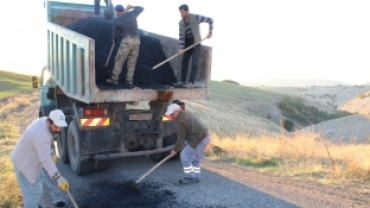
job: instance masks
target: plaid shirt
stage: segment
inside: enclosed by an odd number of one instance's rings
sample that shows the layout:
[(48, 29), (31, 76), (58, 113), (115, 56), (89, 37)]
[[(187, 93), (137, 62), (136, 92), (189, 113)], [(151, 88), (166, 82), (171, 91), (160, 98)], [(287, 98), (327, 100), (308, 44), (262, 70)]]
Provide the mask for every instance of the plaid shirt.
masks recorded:
[[(203, 23), (208, 23), (209, 25), (209, 33), (212, 34), (213, 30), (213, 19), (211, 18), (199, 15), (197, 15), (197, 18), (198, 24)], [(183, 20), (185, 24), (186, 28), (185, 35), (186, 38), (190, 38), (193, 37), (192, 31), (191, 29), (190, 22), (188, 21)], [(179, 48), (182, 49), (183, 49), (185, 44), (185, 40), (183, 38), (183, 33), (180, 27), (179, 34)]]
[(113, 28), (113, 38), (115, 39), (118, 37), (125, 37), (129, 35), (130, 36), (139, 36), (138, 29), (137, 18), (144, 9), (143, 7), (137, 6), (131, 11), (127, 12), (124, 13), (120, 16), (114, 19)]

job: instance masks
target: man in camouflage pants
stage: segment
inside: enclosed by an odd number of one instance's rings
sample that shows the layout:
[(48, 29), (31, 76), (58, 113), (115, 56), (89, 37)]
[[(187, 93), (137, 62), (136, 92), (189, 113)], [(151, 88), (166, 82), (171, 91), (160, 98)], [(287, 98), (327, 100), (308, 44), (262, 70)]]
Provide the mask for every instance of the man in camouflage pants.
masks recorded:
[(126, 12), (122, 5), (117, 5), (115, 8), (118, 18), (114, 19), (113, 28), (113, 42), (118, 42), (121, 40), (116, 40), (123, 36), (117, 54), (115, 58), (115, 63), (111, 78), (107, 79), (107, 83), (114, 85), (118, 85), (119, 77), (122, 71), (122, 67), (127, 58), (128, 59), (127, 66), (128, 69), (126, 77), (126, 84), (130, 87), (134, 87), (133, 83), (133, 79), (135, 67), (139, 52), (140, 41), (139, 36), (137, 22), (137, 18), (144, 8), (139, 6), (134, 6), (128, 5), (126, 9), (129, 11), (130, 9), (134, 9), (130, 12)]

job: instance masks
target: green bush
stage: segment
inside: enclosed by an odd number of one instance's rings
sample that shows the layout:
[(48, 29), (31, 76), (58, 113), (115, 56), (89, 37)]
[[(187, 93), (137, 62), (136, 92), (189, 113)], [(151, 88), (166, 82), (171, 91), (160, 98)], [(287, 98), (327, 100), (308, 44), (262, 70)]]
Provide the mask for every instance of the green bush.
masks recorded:
[(238, 82), (231, 80), (222, 80), (222, 82), (233, 84), (240, 85)]
[(293, 121), (288, 119), (284, 119), (282, 122), (283, 126), (286, 130), (291, 132), (294, 131), (294, 123)]
[(282, 112), (282, 114), (289, 118), (294, 119), (300, 122), (305, 125), (315, 124), (328, 120), (340, 118), (346, 116), (351, 114), (349, 113), (340, 111), (333, 114), (328, 114), (327, 112), (323, 111), (322, 112), (319, 108), (312, 106), (307, 106), (303, 104), (302, 100), (298, 99), (293, 99), (289, 97), (285, 97), (283, 100), (278, 103), (278, 107)]

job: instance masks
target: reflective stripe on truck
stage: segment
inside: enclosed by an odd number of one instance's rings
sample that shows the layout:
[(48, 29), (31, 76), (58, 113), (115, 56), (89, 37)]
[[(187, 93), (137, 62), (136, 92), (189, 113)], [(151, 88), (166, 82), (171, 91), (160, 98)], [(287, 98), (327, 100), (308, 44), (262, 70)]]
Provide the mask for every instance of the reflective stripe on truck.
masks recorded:
[(81, 119), (80, 120), (81, 126), (87, 127), (104, 126), (109, 126), (109, 118), (83, 118)]

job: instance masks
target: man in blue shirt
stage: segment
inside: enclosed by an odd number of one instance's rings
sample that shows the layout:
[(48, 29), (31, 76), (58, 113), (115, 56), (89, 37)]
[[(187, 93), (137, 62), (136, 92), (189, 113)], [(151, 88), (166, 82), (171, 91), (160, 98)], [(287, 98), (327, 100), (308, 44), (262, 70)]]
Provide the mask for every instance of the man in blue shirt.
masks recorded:
[[(128, 69), (126, 77), (126, 83), (129, 87), (133, 87), (133, 80), (134, 72), (139, 52), (140, 41), (138, 29), (137, 18), (144, 9), (143, 7), (137, 6), (128, 5), (126, 9), (127, 13), (121, 4), (115, 7), (117, 17), (114, 21), (113, 26), (113, 42), (119, 42), (122, 36), (122, 39), (120, 45), (115, 58), (115, 63), (111, 78), (107, 79), (107, 83), (114, 85), (118, 85), (119, 76), (122, 71), (122, 67), (126, 59), (128, 59), (127, 66)], [(132, 11), (128, 11), (132, 9)]]

